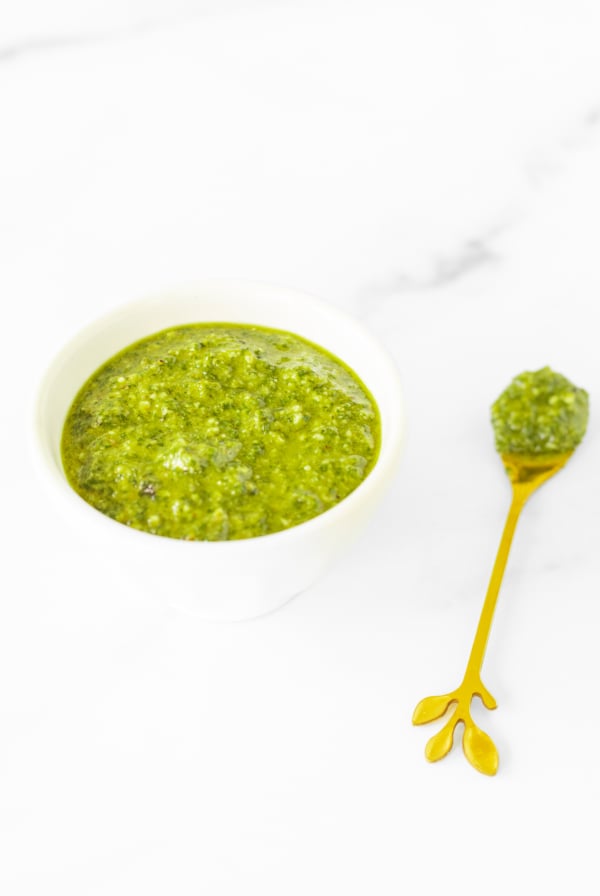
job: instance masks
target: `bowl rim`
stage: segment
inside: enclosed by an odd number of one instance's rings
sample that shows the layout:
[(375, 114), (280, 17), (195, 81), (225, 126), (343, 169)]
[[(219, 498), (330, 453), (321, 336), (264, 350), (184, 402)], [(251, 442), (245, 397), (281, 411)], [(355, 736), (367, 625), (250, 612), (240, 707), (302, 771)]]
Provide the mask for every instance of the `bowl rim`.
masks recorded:
[[(47, 364), (35, 391), (31, 420), (30, 445), (37, 474), (61, 500), (88, 519), (90, 524), (102, 526), (107, 536), (111, 534), (114, 538), (133, 539), (130, 543), (149, 546), (170, 545), (165, 550), (226, 552), (277, 544), (332, 526), (392, 475), (404, 447), (406, 425), (403, 392), (397, 369), (388, 352), (360, 320), (324, 300), (304, 291), (267, 281), (238, 278), (207, 278), (154, 292), (140, 298), (118, 303), (114, 308), (95, 318), (74, 332)], [(64, 473), (49, 456), (43, 433), (45, 412), (44, 407), (53, 376), (78, 347), (106, 325), (118, 323), (119, 318), (146, 307), (179, 298), (193, 298), (195, 292), (212, 286), (221, 289), (255, 289), (281, 297), (302, 299), (303, 309), (310, 307), (311, 313), (325, 315), (353, 330), (376, 356), (396, 395), (396, 412), (391, 415), (376, 461), (366, 478), (348, 495), (332, 507), (309, 519), (283, 530), (247, 538), (218, 541), (177, 539), (148, 532), (125, 525), (111, 518), (87, 502), (70, 485)]]

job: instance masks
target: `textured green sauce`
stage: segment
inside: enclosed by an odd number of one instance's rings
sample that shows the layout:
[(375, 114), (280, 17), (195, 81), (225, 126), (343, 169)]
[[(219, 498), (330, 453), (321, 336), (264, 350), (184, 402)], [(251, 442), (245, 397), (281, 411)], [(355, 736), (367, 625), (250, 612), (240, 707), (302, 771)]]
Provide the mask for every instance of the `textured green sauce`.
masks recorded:
[(306, 521), (338, 503), (362, 482), (376, 462), (380, 441), (380, 421), (375, 401), (355, 374), (343, 363), (323, 349), (291, 333), (247, 325), (227, 324), (193, 324), (164, 330), (130, 346), (106, 362), (82, 387), (67, 415), (62, 438), (63, 465), (70, 484), (89, 504), (121, 523), (159, 535), (188, 540), (222, 540), (246, 538), (276, 532)]
[(492, 422), (497, 450), (502, 454), (525, 455), (538, 455), (560, 454), (573, 451), (585, 435), (588, 419), (589, 404), (587, 391), (577, 387), (562, 375), (546, 367), (534, 372), (524, 372), (515, 378), (492, 406)]

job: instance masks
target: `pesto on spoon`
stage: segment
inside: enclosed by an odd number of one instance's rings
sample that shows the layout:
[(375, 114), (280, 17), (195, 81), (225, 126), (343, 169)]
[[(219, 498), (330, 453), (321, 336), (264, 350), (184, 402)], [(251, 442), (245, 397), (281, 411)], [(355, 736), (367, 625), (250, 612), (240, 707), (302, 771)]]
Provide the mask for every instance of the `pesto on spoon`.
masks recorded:
[(532, 455), (536, 456), (572, 452), (581, 441), (585, 433), (588, 420), (588, 395), (586, 391), (573, 385), (567, 378), (546, 367), (534, 372), (524, 372), (515, 378), (492, 406), (491, 415), (497, 450), (501, 455)]
[(413, 716), (413, 725), (423, 724), (441, 718), (452, 704), (454, 711), (442, 729), (428, 741), (425, 751), (427, 760), (435, 761), (445, 757), (452, 747), (455, 728), (461, 721), (464, 725), (463, 749), (468, 761), (483, 774), (494, 775), (498, 767), (498, 753), (490, 737), (475, 725), (471, 717), (470, 708), (473, 697), (478, 695), (486, 708), (496, 709), (496, 701), (481, 681), (481, 669), (501, 583), (517, 521), (525, 502), (536, 489), (563, 467), (585, 435), (588, 419), (588, 393), (547, 367), (534, 372), (525, 372), (516, 377), (492, 406), (492, 420), (497, 448), (512, 484), (512, 501), (463, 680), (458, 689), (444, 695), (424, 698), (417, 706)]

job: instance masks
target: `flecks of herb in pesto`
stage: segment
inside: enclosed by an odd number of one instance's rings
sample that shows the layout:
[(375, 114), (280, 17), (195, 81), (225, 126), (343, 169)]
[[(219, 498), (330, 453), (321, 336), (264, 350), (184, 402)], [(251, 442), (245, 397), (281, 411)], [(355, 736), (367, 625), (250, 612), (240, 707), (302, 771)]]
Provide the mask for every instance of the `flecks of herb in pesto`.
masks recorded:
[(70, 484), (87, 502), (121, 523), (160, 535), (191, 540), (224, 540), (246, 538), (286, 529), (322, 513), (352, 492), (369, 473), (377, 457), (380, 440), (379, 413), (371, 396), (352, 370), (326, 351), (290, 333), (236, 324), (195, 324), (168, 329), (133, 344), (105, 363), (82, 387), (67, 416), (62, 437), (63, 464)]
[(502, 454), (523, 455), (540, 455), (561, 454), (573, 451), (585, 435), (588, 419), (588, 394), (584, 389), (578, 388), (562, 375), (546, 367), (535, 372), (524, 372), (515, 378), (492, 406), (492, 420), (497, 451)]

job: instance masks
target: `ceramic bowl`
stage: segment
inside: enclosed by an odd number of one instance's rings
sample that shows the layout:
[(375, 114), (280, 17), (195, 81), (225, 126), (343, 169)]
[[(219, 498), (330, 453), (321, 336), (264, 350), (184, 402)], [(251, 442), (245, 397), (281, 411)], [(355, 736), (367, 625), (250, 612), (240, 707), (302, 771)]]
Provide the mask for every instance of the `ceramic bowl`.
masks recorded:
[[(277, 607), (315, 582), (347, 549), (367, 521), (394, 474), (400, 456), (404, 426), (403, 402), (397, 371), (384, 350), (362, 325), (337, 309), (313, 297), (290, 289), (254, 282), (215, 280), (153, 296), (125, 305), (88, 326), (65, 346), (48, 368), (39, 389), (34, 414), (35, 453), (41, 475), (77, 530), (98, 551), (97, 575), (108, 562), (136, 578), (142, 596), (176, 606), (211, 620), (239, 620), (261, 615)], [(118, 523), (87, 504), (67, 483), (61, 462), (60, 443), (65, 416), (79, 388), (99, 366), (118, 351), (145, 336), (174, 325), (214, 321), (256, 324), (291, 331), (320, 345), (346, 362), (369, 388), (379, 408), (382, 427), (381, 452), (371, 472), (355, 491), (328, 511), (308, 521), (281, 532), (243, 540), (220, 542), (183, 541), (149, 534)]]

